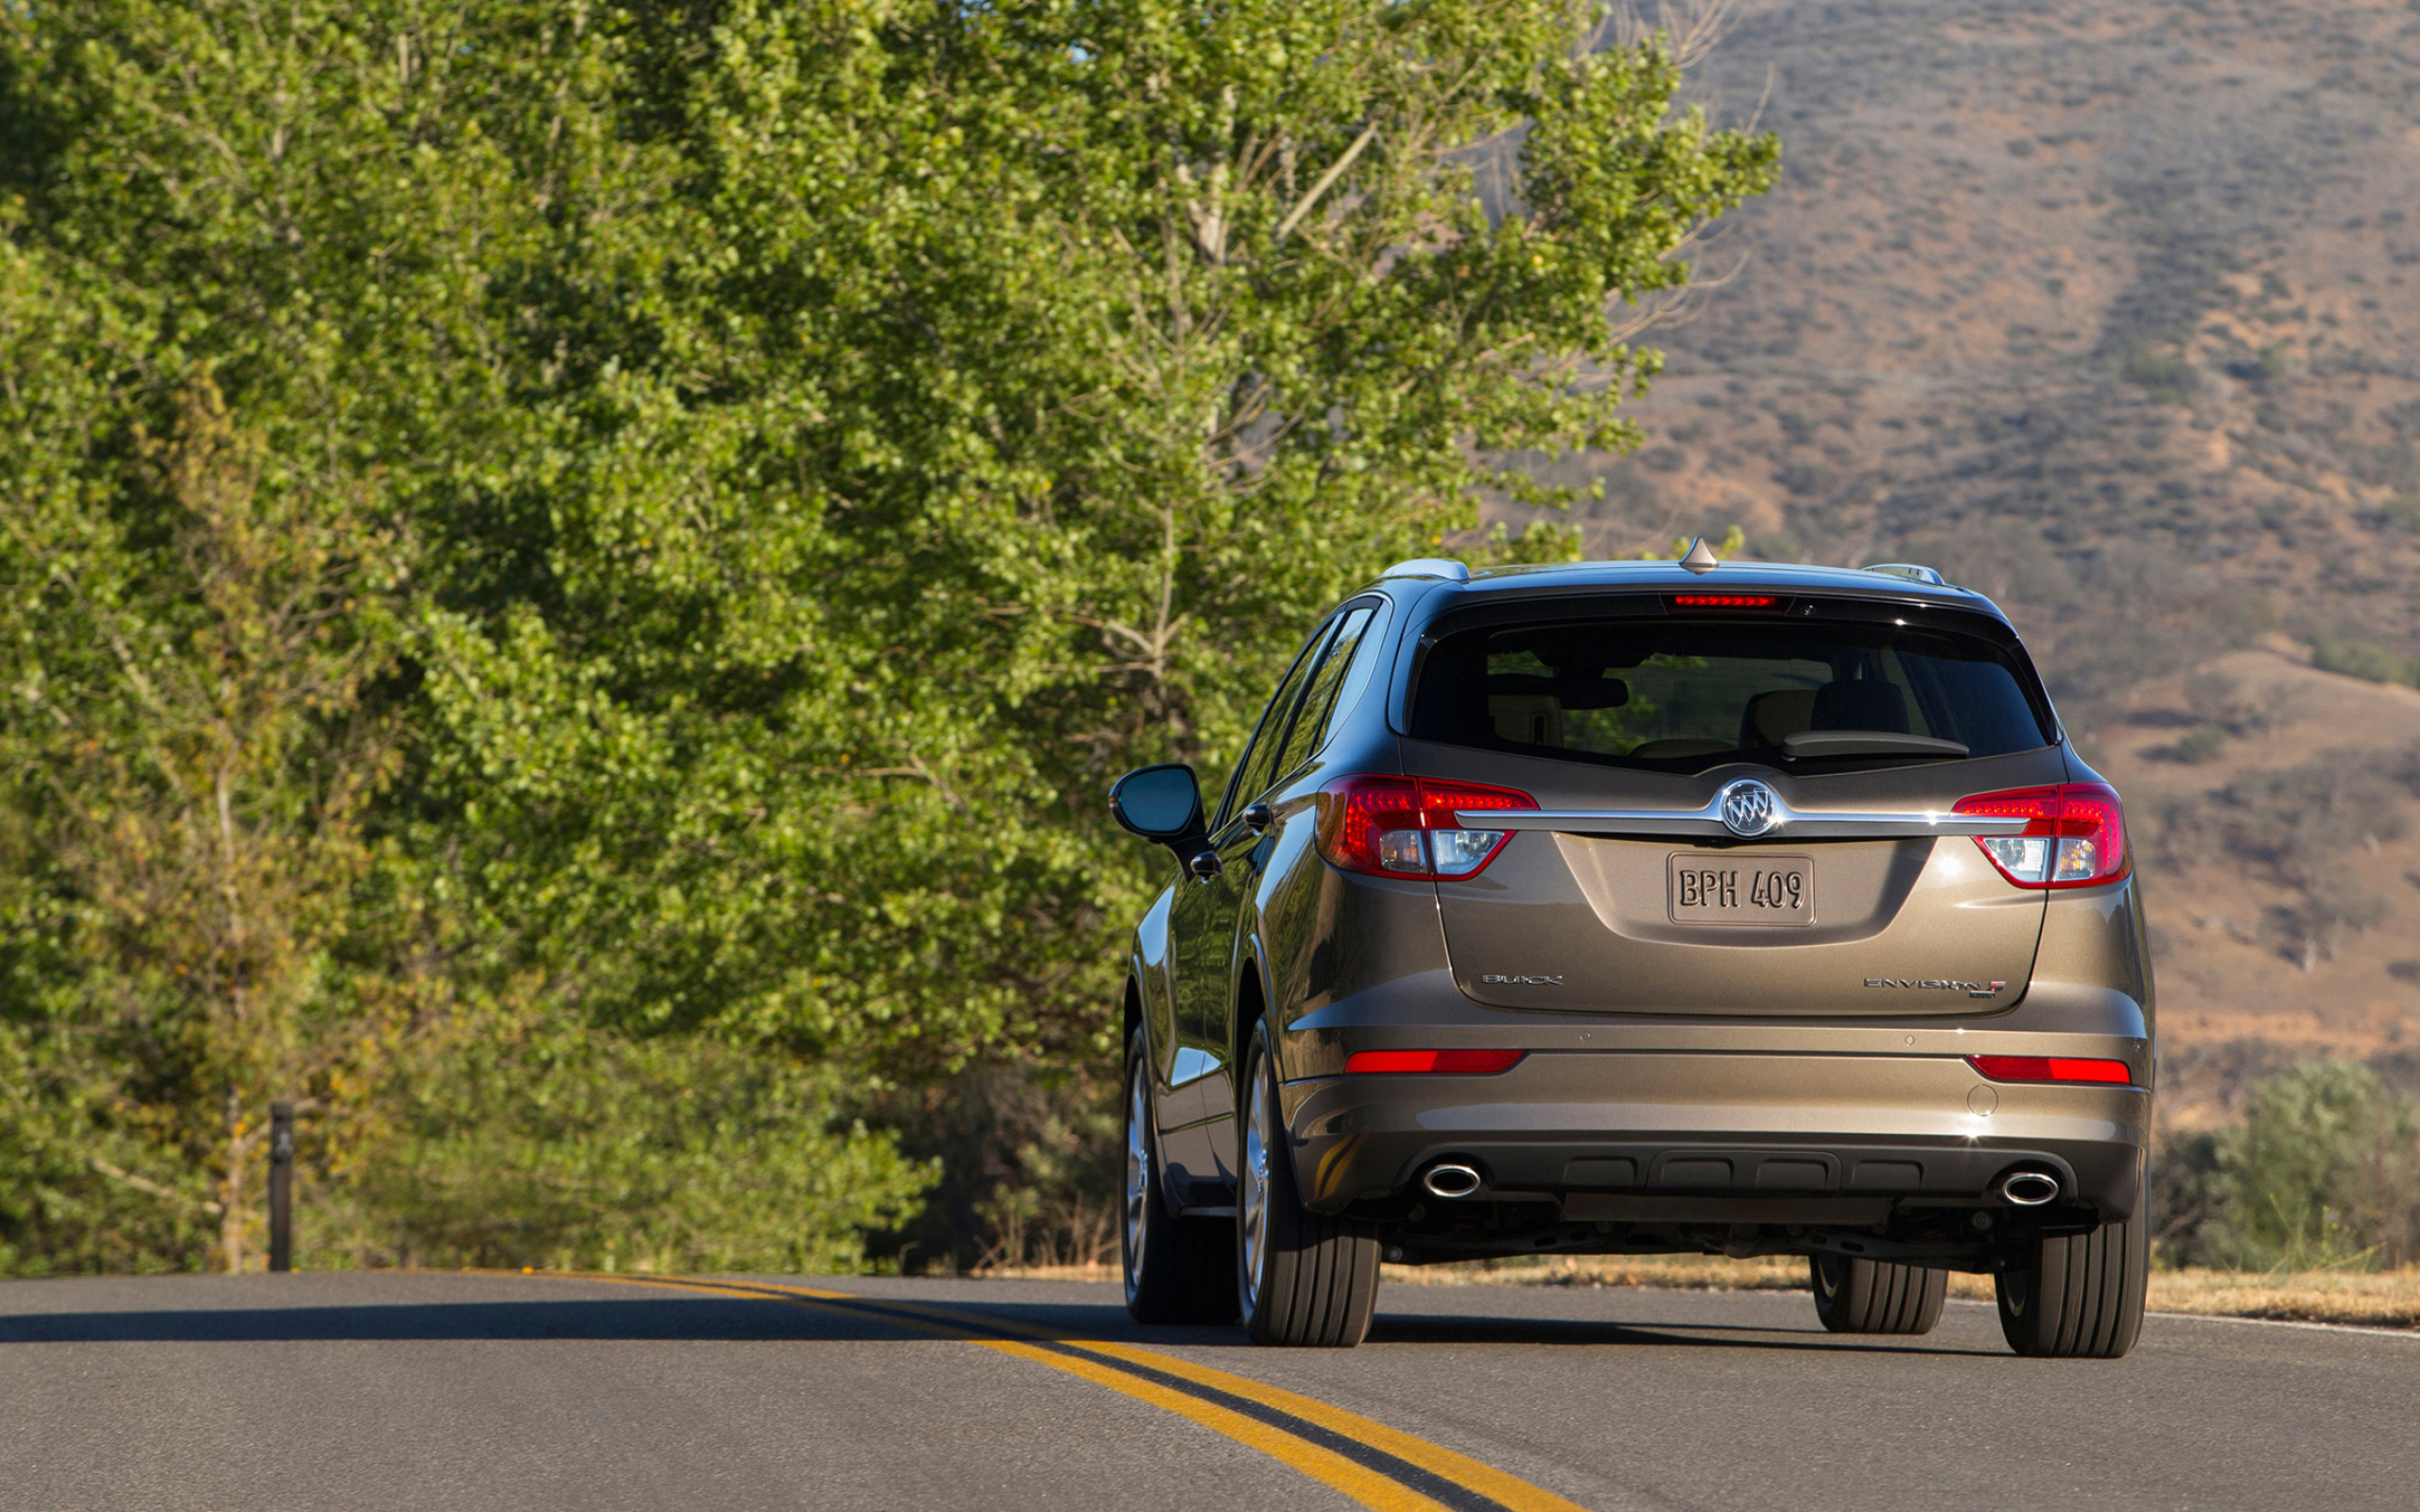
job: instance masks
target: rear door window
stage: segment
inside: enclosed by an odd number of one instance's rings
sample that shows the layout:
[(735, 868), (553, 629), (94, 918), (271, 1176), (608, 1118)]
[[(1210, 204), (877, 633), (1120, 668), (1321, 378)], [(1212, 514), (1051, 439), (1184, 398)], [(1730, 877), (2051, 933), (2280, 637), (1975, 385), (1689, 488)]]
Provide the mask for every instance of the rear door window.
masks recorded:
[(1788, 736), (1808, 730), (1853, 730), (1925, 736), (1964, 744), (1969, 758), (1997, 755), (2050, 745), (2055, 733), (2020, 656), (1979, 636), (1930, 627), (1863, 622), (1597, 619), (1488, 626), (1448, 634), (1429, 650), (1415, 694), (1411, 731), (1417, 738), (1610, 765), (1688, 772), (1731, 761), (1778, 761)]
[(1320, 627), (1298, 657), (1263, 714), (1236, 775), (1228, 789), (1216, 828), (1266, 790), (1277, 772), (1276, 760), (1283, 750), (1293, 712), (1337, 623), (1332, 621)]
[(1273, 781), (1292, 772), (1324, 744), (1336, 701), (1369, 627), (1374, 613), (1370, 608), (1354, 609), (1340, 619), (1338, 631), (1324, 651), (1286, 743), (1285, 749), (1271, 775)]

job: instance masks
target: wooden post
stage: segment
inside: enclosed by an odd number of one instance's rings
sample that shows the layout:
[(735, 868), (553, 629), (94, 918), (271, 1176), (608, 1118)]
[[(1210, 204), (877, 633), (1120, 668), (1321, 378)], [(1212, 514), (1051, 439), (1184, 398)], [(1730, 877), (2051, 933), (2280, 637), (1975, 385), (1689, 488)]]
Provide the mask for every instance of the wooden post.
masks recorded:
[(269, 1187), (269, 1243), (268, 1270), (277, 1274), (292, 1270), (292, 1170), (294, 1150), (292, 1104), (281, 1101), (271, 1103), (271, 1134)]

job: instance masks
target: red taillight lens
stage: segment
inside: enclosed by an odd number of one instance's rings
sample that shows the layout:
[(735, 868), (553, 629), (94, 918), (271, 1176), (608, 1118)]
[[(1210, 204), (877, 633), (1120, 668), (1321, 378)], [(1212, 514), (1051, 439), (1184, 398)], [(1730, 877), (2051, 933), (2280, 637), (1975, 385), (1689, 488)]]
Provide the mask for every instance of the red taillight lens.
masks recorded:
[(2012, 1082), (2071, 1082), (2131, 1085), (2134, 1080), (2130, 1067), (2122, 1060), (2072, 1057), (1979, 1055), (1966, 1057), (1970, 1065), (1988, 1079)]
[(1954, 805), (1956, 814), (2028, 819), (2026, 830), (2014, 836), (1975, 836), (1977, 844), (2008, 881), (2026, 888), (2063, 888), (2097, 885), (2124, 878), (2131, 867), (2122, 806), (2115, 790), (2098, 783), (2071, 783), (1967, 797)]
[(1364, 1051), (1351, 1054), (1344, 1068), (1347, 1074), (1489, 1074), (1504, 1072), (1519, 1062), (1527, 1053), (1517, 1050), (1450, 1050)]
[(1338, 868), (1368, 874), (1410, 879), (1440, 877), (1460, 880), (1478, 875), (1510, 841), (1510, 831), (1465, 829), (1455, 816), (1458, 811), (1536, 810), (1536, 801), (1526, 793), (1490, 786), (1400, 777), (1351, 776), (1328, 783), (1318, 796), (1318, 839), (1322, 855)]

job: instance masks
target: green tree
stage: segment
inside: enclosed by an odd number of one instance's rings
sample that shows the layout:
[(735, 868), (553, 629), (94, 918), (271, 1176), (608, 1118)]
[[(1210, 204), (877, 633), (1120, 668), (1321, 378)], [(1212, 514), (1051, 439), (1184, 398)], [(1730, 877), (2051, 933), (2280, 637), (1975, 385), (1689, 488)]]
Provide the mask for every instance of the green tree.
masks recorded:
[[(1308, 619), (1376, 566), (1475, 523), (1475, 490), (1536, 490), (1485, 459), (1513, 450), (1622, 443), (1616, 401), (1654, 362), (1611, 341), (1607, 306), (1685, 279), (1673, 253), (1703, 219), (1771, 180), (1774, 146), (1671, 112), (1678, 74), (1660, 46), (1590, 54), (1592, 11), (1523, 4), (1448, 5), (1028, 5), (961, 12), (737, 7), (721, 16), (695, 73), (620, 129), (677, 161), (680, 190), (637, 205), (600, 176), (566, 219), (597, 227), (596, 276), (532, 338), (541, 350), (613, 353), (595, 373), (564, 371), (560, 448), (544, 501), (499, 512), (544, 543), (551, 593), (452, 600), (438, 624), (431, 696), (452, 741), (455, 788), (494, 815), (507, 886), (577, 886), (538, 949), (629, 965), (614, 999), (657, 1022), (740, 1022), (813, 1044), (868, 1044), (925, 1073), (1000, 1043), (1082, 1045), (1108, 1005), (1099, 920), (1130, 903), (1144, 863), (1098, 820), (1098, 791), (1125, 764), (1164, 755), (1223, 760)], [(1509, 175), (1512, 211), (1491, 217), (1470, 164), (1494, 152)]]
[[(374, 1010), (337, 957), (355, 886), (373, 861), (362, 817), (395, 769), (393, 726), (363, 710), (362, 685), (388, 668), (398, 642), (390, 584), (401, 571), (393, 539), (361, 520), (350, 497), (315, 491), (303, 476), (268, 477), (258, 439), (235, 426), (206, 379), (182, 398), (174, 433), (154, 442), (138, 439), (128, 487), (143, 493), (139, 530), (108, 514), (13, 514), (6, 524), (44, 635), (16, 660), (14, 688), (23, 713), (10, 752), (59, 887), (42, 922), (55, 930), (57, 985), (82, 1000), (65, 1038), (108, 1066), (117, 1129), (165, 1156), (170, 1176), (199, 1177), (223, 1268), (242, 1269), (263, 1206), (252, 1174), (264, 1159), (269, 1100), (285, 1095), (312, 1109), (320, 1090), (385, 1038)], [(160, 1200), (180, 1201), (175, 1186), (95, 1157), (92, 1169)]]
[[(821, 1129), (840, 1099), (908, 1125), (961, 1103), (930, 1091), (975, 1057), (1087, 1073), (1115, 1020), (1114, 939), (1152, 863), (1102, 823), (1098, 793), (1121, 766), (1167, 755), (1222, 765), (1312, 615), (1380, 565), (1473, 527), (1481, 490), (1550, 507), (1563, 497), (1493, 459), (1632, 441), (1617, 406), (1657, 369), (1608, 318), (1685, 283), (1694, 230), (1774, 179), (1778, 146), (1675, 107), (1681, 69), (1664, 39), (1601, 49), (1602, 13), (1554, 0), (1044, 1), (940, 9), (865, 0), (554, 8), (75, 0), (0, 15), (0, 171), (9, 188), (11, 404), (49, 371), (81, 385), (9, 476), (31, 582), (63, 560), (76, 510), (130, 545), (69, 570), (91, 600), (204, 661), (208, 605), (176, 583), (178, 497), (147, 437), (188, 438), (205, 379), (232, 438), (208, 450), (263, 502), (352, 532), (324, 551), (332, 612), (304, 659), (352, 647), (339, 698), (296, 704), (291, 762), (260, 792), (296, 841), (259, 854), (305, 908), (278, 1000), (369, 1030), (276, 1042), (239, 1081), (325, 1080), (329, 1203), (366, 1202), (394, 1161), (507, 1159), (627, 1126), (658, 1151), (685, 1148), (656, 1100), (596, 1095), (554, 1124), (507, 1117), (511, 1077), (610, 1076), (652, 1036), (695, 1036), (691, 1074), (726, 1050), (791, 1068), (750, 1094)], [(106, 1016), (79, 983), (141, 956), (93, 872), (27, 863), (10, 880), (14, 1020), (87, 1026)], [(152, 707), (42, 598), (9, 605), (13, 687), (35, 666), (52, 703), (124, 710), (122, 749), (167, 749), (200, 715)], [(45, 704), (19, 696), (6, 716), (29, 856), (121, 779), (56, 758)], [(226, 1143), (211, 1202), (249, 1154), (216, 1069), (145, 1113)], [(869, 1223), (929, 1176), (876, 1160), (821, 1211)], [(449, 1253), (506, 1254), (469, 1195), (414, 1220)], [(449, 1091), (441, 1045), (561, 1044), (603, 1037), (567, 1061), (515, 1053)], [(562, 1217), (526, 1229), (578, 1250), (607, 1230)], [(169, 1188), (215, 1168), (189, 1132)], [(348, 825), (341, 848), (305, 821), (335, 801)], [(634, 1193), (592, 1172), (561, 1190)], [(1503, 551), (1566, 550), (1550, 529)]]

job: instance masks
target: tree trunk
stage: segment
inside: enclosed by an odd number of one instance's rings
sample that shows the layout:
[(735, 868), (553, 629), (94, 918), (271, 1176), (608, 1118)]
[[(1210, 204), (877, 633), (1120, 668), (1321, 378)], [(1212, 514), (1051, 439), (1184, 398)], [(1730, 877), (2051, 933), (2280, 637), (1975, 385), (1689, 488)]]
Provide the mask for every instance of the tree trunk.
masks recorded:
[(227, 1274), (238, 1274), (244, 1269), (244, 1189), (245, 1159), (250, 1141), (246, 1138), (241, 1120), (242, 1104), (236, 1092), (231, 1089), (226, 1097), (227, 1159), (219, 1185), (220, 1211), (217, 1245)]

